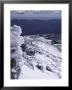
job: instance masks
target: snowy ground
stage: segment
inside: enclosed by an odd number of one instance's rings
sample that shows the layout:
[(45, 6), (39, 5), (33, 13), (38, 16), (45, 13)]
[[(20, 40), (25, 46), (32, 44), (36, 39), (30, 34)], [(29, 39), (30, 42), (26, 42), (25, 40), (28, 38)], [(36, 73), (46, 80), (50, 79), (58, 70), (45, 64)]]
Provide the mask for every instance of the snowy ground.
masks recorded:
[[(11, 58), (14, 58), (16, 60), (16, 64), (14, 64), (14, 61), (12, 65), (14, 65), (11, 70), (12, 73), (14, 77), (13, 79), (57, 79), (61, 78), (61, 65), (62, 61), (61, 54), (61, 44), (52, 44), (52, 40), (48, 39), (47, 40), (44, 36), (34, 35), (28, 35), (23, 37), (19, 35), (18, 36), (19, 38), (17, 40), (15, 39), (15, 42), (14, 41), (11, 37), (11, 43), (13, 42), (14, 44), (13, 45), (11, 49), (11, 50), (14, 49), (15, 49), (15, 52), (11, 53)], [(16, 26), (14, 26), (13, 29), (15, 29), (14, 31), (19, 29), (20, 31), (20, 27)], [(15, 38), (13, 32), (12, 36), (10, 36), (14, 38)], [(17, 44), (17, 45), (15, 48), (15, 44), (16, 42)], [(15, 76), (17, 75), (18, 77)], [(18, 72), (20, 73), (17, 73)]]
[(54, 73), (48, 71), (45, 73), (41, 71), (40, 71), (36, 68), (33, 70), (24, 65), (22, 66), (22, 70), (20, 74), (19, 79), (54, 79), (59, 77)]

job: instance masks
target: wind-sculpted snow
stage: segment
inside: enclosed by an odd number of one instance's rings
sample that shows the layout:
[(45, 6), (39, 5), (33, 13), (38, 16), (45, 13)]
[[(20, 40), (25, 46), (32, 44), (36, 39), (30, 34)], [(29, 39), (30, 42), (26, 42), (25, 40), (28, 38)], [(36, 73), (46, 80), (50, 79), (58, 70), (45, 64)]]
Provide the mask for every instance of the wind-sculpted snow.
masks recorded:
[(21, 62), (23, 58), (22, 57), (22, 51), (20, 45), (21, 45), (23, 41), (22, 42), (22, 37), (20, 36), (22, 32), (21, 27), (20, 27), (16, 25), (15, 24), (12, 28), (11, 26), (11, 35), (10, 33), (11, 37), (11, 78), (13, 79), (17, 79), (21, 70), (20, 66), (20, 62)]
[[(61, 65), (62, 61), (61, 54), (61, 44), (52, 44), (52, 40), (45, 38), (43, 34), (43, 36), (37, 35), (26, 35), (22, 37), (23, 36), (20, 36), (22, 32), (21, 33), (21, 28), (18, 26), (14, 25), (11, 29), (11, 67), (12, 65), (11, 70), (11, 78), (14, 79), (36, 79), (36, 78), (40, 79), (44, 78), (42, 79), (52, 79), (61, 78)], [(18, 33), (17, 31), (18, 29)]]

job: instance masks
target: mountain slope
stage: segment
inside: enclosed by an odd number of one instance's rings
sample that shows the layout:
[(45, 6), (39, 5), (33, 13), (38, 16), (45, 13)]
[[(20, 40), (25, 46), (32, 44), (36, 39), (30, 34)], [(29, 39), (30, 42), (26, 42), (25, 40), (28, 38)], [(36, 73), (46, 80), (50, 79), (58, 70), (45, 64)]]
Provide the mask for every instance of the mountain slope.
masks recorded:
[[(27, 35), (22, 37), (21, 35), (20, 37), (21, 31), (19, 35), (18, 33), (18, 37), (20, 38), (16, 38), (14, 43), (13, 39), (16, 37), (14, 33), (12, 34), (11, 38), (12, 43), (11, 41), (12, 44), (13, 42), (13, 46), (11, 48), (11, 52), (14, 48), (15, 52), (11, 53), (11, 58), (14, 58), (12, 59), (11, 60), (15, 59), (13, 60), (16, 60), (16, 64), (15, 65), (14, 64), (14, 61), (12, 65), (14, 65), (14, 67), (11, 68), (12, 74), (12, 75), (17, 76), (15, 75), (19, 76), (17, 78), (19, 79), (37, 79), (35, 78), (43, 79), (41, 78), (46, 79), (46, 78), (49, 79), (56, 79), (61, 78), (61, 66), (62, 60), (61, 55), (61, 44), (52, 44), (52, 40), (48, 39), (47, 37), (47, 40), (44, 36), (43, 34), (43, 36), (37, 35)], [(13, 29), (16, 33), (16, 30), (20, 30), (19, 29), (21, 30), (22, 29), (18, 26), (13, 26)], [(15, 46), (15, 42), (16, 44), (18, 46)], [(59, 47), (60, 49), (58, 49), (58, 45)], [(14, 38), (12, 38), (13, 37), (14, 35)], [(15, 79), (16, 79), (16, 77), (14, 78)]]

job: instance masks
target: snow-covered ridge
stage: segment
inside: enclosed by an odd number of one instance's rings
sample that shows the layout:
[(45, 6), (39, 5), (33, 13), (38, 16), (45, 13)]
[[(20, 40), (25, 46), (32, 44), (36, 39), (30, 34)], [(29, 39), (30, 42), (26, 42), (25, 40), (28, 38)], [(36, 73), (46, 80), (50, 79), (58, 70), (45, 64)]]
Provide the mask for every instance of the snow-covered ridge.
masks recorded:
[[(14, 79), (18, 78), (19, 79), (36, 79), (36, 78), (40, 79), (38, 78), (43, 79), (52, 79), (61, 78), (61, 65), (62, 61), (61, 54), (61, 50), (59, 50), (57, 45), (58, 44), (54, 45), (50, 42), (52, 42), (52, 40), (47, 39), (42, 36), (36, 35), (31, 35), (23, 36), (25, 37), (20, 36), (22, 32), (21, 27), (16, 25), (15, 24), (12, 28), (11, 26), (11, 63), (12, 61), (11, 65), (12, 63), (11, 67), (12, 65), (11, 70), (11, 78)], [(59, 45), (59, 49), (61, 46), (62, 45)]]

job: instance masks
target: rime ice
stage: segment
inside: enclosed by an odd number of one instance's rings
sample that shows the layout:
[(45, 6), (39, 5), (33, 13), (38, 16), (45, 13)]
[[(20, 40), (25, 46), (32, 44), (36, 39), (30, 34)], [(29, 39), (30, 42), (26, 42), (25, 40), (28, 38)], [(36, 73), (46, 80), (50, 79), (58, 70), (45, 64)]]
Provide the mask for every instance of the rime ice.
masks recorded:
[(22, 30), (20, 26), (14, 25), (15, 26), (11, 27), (11, 63), (12, 61), (11, 66), (12, 66), (11, 69), (11, 78), (14, 79), (36, 79), (36, 78), (40, 79), (44, 78), (42, 79), (56, 79), (61, 78), (61, 64), (62, 60), (61, 55), (61, 49), (60, 51), (61, 43), (60, 45), (56, 44), (52, 44), (52, 40), (48, 39), (47, 40), (44, 36), (36, 35), (27, 35), (23, 37), (21, 36)]

